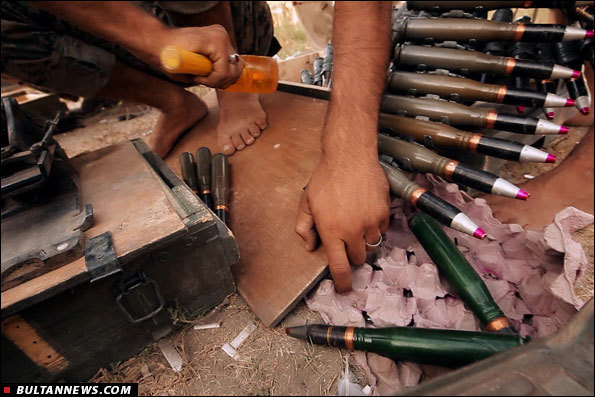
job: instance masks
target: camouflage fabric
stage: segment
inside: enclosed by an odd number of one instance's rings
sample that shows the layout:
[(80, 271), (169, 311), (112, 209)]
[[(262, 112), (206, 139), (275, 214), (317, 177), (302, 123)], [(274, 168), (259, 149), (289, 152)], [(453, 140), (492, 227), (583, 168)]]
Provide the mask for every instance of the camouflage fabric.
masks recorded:
[[(94, 97), (109, 81), (116, 60), (165, 80), (180, 84), (167, 78), (164, 74), (144, 63), (122, 47), (96, 37), (42, 10), (33, 7), (24, 2), (1, 1), (0, 6), (1, 30), (2, 35), (0, 64), (2, 73), (44, 90), (86, 97)], [(239, 54), (272, 55), (280, 48), (273, 36), (273, 26), (271, 14), (266, 2), (232, 1), (230, 4)], [(167, 10), (188, 14), (212, 8), (217, 2), (171, 2), (142, 1), (135, 4), (171, 26), (178, 26), (167, 14)]]

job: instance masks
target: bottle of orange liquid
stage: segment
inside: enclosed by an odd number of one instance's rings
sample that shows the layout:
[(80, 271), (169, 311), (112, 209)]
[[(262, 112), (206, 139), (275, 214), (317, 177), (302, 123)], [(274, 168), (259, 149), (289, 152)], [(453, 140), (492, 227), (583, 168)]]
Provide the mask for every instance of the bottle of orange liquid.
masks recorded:
[[(251, 93), (271, 93), (275, 91), (277, 87), (279, 74), (277, 61), (273, 58), (269, 57), (249, 55), (242, 55), (241, 57), (244, 61), (245, 66), (239, 79), (224, 91), (229, 91)], [(212, 70), (212, 63), (208, 58), (202, 55), (188, 51), (176, 46), (167, 46), (162, 51), (160, 56), (162, 67), (171, 74), (181, 74), (208, 75)]]

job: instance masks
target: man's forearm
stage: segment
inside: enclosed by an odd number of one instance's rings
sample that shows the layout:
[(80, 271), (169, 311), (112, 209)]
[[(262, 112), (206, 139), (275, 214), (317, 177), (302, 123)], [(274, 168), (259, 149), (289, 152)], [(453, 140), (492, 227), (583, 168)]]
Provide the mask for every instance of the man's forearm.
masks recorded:
[(92, 1), (73, 1), (59, 2), (31, 1), (31, 5), (44, 10), (86, 31), (137, 53), (145, 53), (152, 49), (158, 50), (167, 43), (162, 43), (170, 29), (160, 21), (130, 2)]
[(347, 147), (356, 145), (358, 153), (375, 155), (377, 151), (377, 122), (381, 96), (384, 89), (389, 58), (391, 27), (390, 23), (392, 2), (335, 2), (333, 37), (335, 55), (333, 75), (333, 88), (322, 142), (323, 153), (334, 152), (345, 147), (341, 142), (348, 143)]

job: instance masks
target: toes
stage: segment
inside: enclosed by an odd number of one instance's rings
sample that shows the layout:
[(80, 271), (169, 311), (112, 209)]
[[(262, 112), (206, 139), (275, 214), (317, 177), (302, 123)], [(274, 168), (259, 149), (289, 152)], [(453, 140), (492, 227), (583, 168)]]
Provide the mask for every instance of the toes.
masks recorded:
[(249, 132), (252, 137), (257, 137), (259, 136), (261, 131), (259, 127), (255, 124), (254, 124), (249, 128)]
[(235, 148), (231, 138), (227, 137), (222, 138), (219, 143), (221, 149), (224, 154), (229, 155), (233, 154), (235, 152)]
[(255, 122), (258, 127), (262, 130), (266, 128), (267, 128), (268, 125), (266, 119), (262, 119), (260, 120), (256, 120)]
[(232, 136), (231, 139), (233, 143), (233, 144), (237, 150), (241, 150), (245, 148), (246, 146), (246, 145), (243, 140), (242, 141), (241, 135), (237, 134)]
[(248, 130), (244, 130), (241, 134), (241, 136), (246, 145), (251, 145), (255, 140)]

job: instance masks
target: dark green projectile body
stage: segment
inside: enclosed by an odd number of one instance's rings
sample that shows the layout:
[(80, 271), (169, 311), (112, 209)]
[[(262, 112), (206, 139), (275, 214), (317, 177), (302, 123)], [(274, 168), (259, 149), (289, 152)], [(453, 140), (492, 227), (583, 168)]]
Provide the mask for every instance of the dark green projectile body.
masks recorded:
[(202, 147), (197, 150), (196, 155), (197, 178), (198, 178), (200, 196), (206, 205), (212, 210), (214, 210), (213, 201), (211, 181), (211, 152), (209, 148), (205, 147)]
[(401, 18), (393, 26), (394, 40), (399, 42), (410, 41), (467, 41), (471, 40), (484, 42), (498, 40), (532, 42), (551, 42), (567, 40), (564, 35), (566, 26), (562, 25), (544, 24), (535, 24), (527, 25), (520, 23), (510, 23), (483, 19), (469, 18)]
[(196, 169), (193, 154), (188, 152), (183, 152), (179, 157), (180, 166), (183, 179), (186, 184), (193, 192), (198, 193), (198, 188)]
[(427, 117), (431, 120), (438, 121), (454, 126), (460, 126), (480, 128), (490, 128), (524, 134), (535, 134), (539, 122), (538, 118), (501, 113), (489, 108), (479, 108), (438, 99), (426, 98), (418, 98), (409, 96), (393, 95), (386, 94), (383, 98), (381, 104), (381, 112), (405, 115), (410, 117), (421, 116)]
[(425, 214), (418, 212), (411, 216), (409, 223), (410, 228), (439, 269), (440, 274), (444, 276), (462, 300), (475, 314), (480, 320), (484, 326), (499, 318), (505, 316), (494, 300), (485, 284), (481, 278), (435, 220)]
[(214, 201), (214, 205), (217, 216), (226, 224), (228, 224), (229, 210), (229, 205), (228, 201), (229, 199), (230, 179), (227, 155), (220, 153), (213, 155), (211, 164), (212, 172), (212, 180)]
[(542, 64), (530, 61), (516, 60), (511, 64), (512, 58), (506, 57), (489, 55), (476, 51), (448, 48), (419, 46), (410, 44), (397, 44), (394, 50), (393, 61), (398, 68), (429, 69), (446, 69), (450, 71), (465, 75), (473, 73), (492, 73), (496, 75), (502, 75), (525, 76), (535, 78), (543, 78), (558, 77), (551, 75), (556, 65)]
[(416, 96), (421, 95), (434, 94), (453, 101), (480, 101), (529, 106), (542, 106), (546, 98), (546, 94), (531, 90), (517, 90), (509, 88), (503, 85), (482, 83), (471, 79), (437, 74), (419, 73), (413, 72), (400, 71), (389, 74), (387, 88), (391, 93), (405, 93)]
[(477, 169), (448, 158), (439, 155), (419, 144), (405, 141), (382, 134), (378, 134), (378, 146), (381, 153), (391, 156), (397, 162), (401, 168), (411, 171), (415, 171), (434, 174), (486, 193), (493, 193), (493, 187), (499, 177), (481, 169)]
[(524, 339), (517, 335), (440, 329), (429, 329), (409, 327), (369, 328), (359, 328), (324, 325), (309, 325), (285, 329), (289, 335), (315, 344), (373, 352), (395, 360), (403, 360), (426, 364), (457, 367), (473, 363), (525, 343)]

